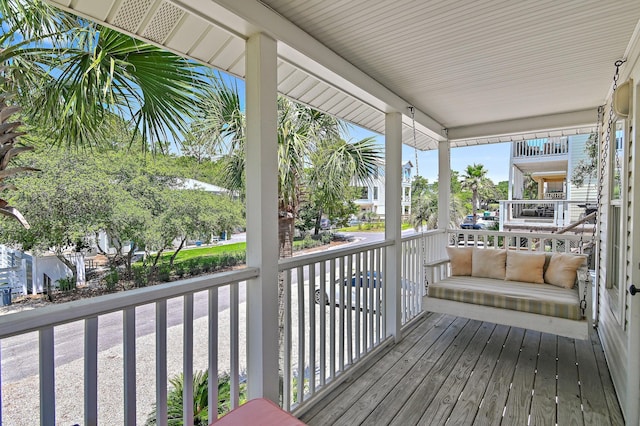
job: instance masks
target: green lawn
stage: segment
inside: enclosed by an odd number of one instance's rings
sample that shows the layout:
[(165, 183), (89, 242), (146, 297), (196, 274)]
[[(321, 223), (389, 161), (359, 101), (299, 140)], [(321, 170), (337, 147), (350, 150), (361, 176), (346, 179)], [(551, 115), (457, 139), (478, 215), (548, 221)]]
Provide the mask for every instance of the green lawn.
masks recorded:
[[(184, 249), (179, 252), (175, 262), (180, 262), (194, 258), (218, 255), (225, 253), (232, 254), (242, 253), (246, 251), (246, 242), (240, 242), (231, 244), (217, 245), (209, 247), (203, 247)], [(171, 252), (161, 254), (161, 262), (168, 261), (173, 253)]]

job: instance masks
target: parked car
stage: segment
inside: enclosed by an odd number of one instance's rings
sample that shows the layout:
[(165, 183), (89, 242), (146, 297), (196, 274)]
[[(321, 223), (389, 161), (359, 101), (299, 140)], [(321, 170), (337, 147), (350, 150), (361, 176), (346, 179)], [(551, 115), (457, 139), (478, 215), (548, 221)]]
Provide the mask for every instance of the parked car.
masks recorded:
[[(351, 297), (351, 309), (367, 310), (370, 306), (373, 312), (375, 312), (376, 305), (375, 301), (370, 300), (370, 288), (373, 287), (373, 294), (378, 296), (382, 303), (382, 294), (378, 285), (382, 286), (382, 280), (378, 278), (377, 272), (367, 273), (366, 277), (361, 273), (358, 277), (354, 274), (351, 279), (337, 280), (334, 284), (334, 300), (330, 299), (329, 294), (330, 288), (327, 288), (323, 300), (320, 288), (315, 289), (314, 300), (316, 304), (325, 305), (329, 305), (333, 302), (336, 307), (348, 307), (348, 297)], [(401, 281), (402, 291), (404, 295), (411, 294), (418, 290), (418, 286), (412, 282), (402, 279)], [(341, 282), (344, 287), (344, 305), (340, 305)], [(362, 305), (366, 299), (367, 306)], [(358, 306), (358, 292), (359, 294), (359, 302), (360, 306)]]
[(320, 221), (320, 228), (324, 230), (330, 229), (331, 225), (331, 223), (329, 219), (327, 218), (322, 218)]
[(362, 222), (358, 219), (354, 219), (356, 218), (349, 220), (348, 225), (351, 226), (356, 226), (361, 224)]
[(474, 222), (473, 215), (467, 215), (464, 219), (462, 223), (459, 225), (461, 229), (474, 229), (478, 230), (485, 229), (487, 224), (478, 217), (476, 217), (476, 220), (474, 224)]

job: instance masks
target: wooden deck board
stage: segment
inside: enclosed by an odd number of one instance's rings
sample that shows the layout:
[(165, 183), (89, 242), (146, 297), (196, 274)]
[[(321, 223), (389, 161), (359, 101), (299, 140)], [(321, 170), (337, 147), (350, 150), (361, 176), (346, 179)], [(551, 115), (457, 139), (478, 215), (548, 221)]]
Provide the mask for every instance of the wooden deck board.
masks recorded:
[[(460, 348), (465, 347), (473, 333), (480, 327), (481, 323), (475, 321), (470, 324), (465, 324), (465, 327), (455, 334), (454, 339), (443, 345), (434, 346), (434, 352), (419, 360), (408, 360), (414, 365), (408, 375), (415, 381), (414, 386), (408, 386), (403, 382), (390, 392), (387, 396), (371, 413), (363, 424), (373, 425), (388, 424), (392, 421), (399, 409), (408, 406), (415, 407), (419, 412), (415, 420), (419, 419), (422, 408), (432, 396), (429, 392), (425, 393), (422, 385), (429, 376), (429, 383), (433, 383), (434, 388), (443, 377), (448, 377), (448, 373), (456, 366), (458, 358), (462, 355)], [(415, 395), (421, 395), (422, 404), (411, 397)], [(402, 405), (398, 405), (397, 400), (405, 401)], [(404, 424), (412, 423), (408, 420)]]
[(505, 414), (503, 422), (508, 425), (523, 425), (528, 424), (532, 396), (531, 393), (533, 388), (540, 341), (541, 333), (536, 331), (527, 330), (524, 339), (520, 352), (506, 406)]
[(509, 327), (501, 325), (497, 325), (485, 347), (467, 384), (464, 388), (453, 409), (449, 419), (450, 424), (459, 425), (468, 424), (472, 424), (485, 393), (486, 387), (493, 373), (496, 363), (509, 331)]
[[(368, 424), (386, 424), (401, 407), (396, 401), (406, 402), (426, 376), (431, 374), (437, 374), (439, 368), (452, 369), (455, 365), (455, 360), (447, 365), (442, 363), (441, 360), (453, 357), (456, 346), (454, 343), (456, 339), (464, 344), (468, 342), (474, 331), (480, 326), (481, 322), (475, 322), (475, 327), (467, 327), (468, 320), (456, 321), (449, 328), (445, 334), (446, 338), (439, 339), (430, 352), (415, 362), (404, 362), (398, 366), (397, 370), (406, 374), (407, 381), (392, 379), (393, 386), (389, 386), (388, 382), (379, 381), (376, 385), (380, 390), (372, 388), (364, 398), (368, 399), (373, 395), (377, 407), (372, 411), (366, 404), (363, 410), (351, 410), (351, 415), (347, 415), (339, 419), (338, 424), (350, 425), (363, 423)], [(385, 391), (384, 397), (378, 400), (376, 397)], [(395, 376), (396, 371), (390, 371), (390, 376)], [(384, 402), (391, 400), (391, 404)]]
[(497, 364), (494, 370), (493, 375), (488, 385), (481, 405), (476, 416), (474, 424), (484, 424), (495, 425), (501, 422), (505, 410), (504, 409), (513, 377), (525, 333), (523, 329), (517, 328), (511, 328)]
[(578, 364), (578, 374), (580, 382), (581, 397), (584, 408), (584, 421), (586, 425), (598, 425), (607, 426), (611, 424), (603, 386), (601, 380), (595, 355), (590, 341), (575, 340), (575, 345)]
[(530, 421), (530, 425), (556, 425), (556, 404), (555, 400), (556, 392), (556, 359), (557, 337), (547, 334), (542, 334), (538, 356), (534, 386), (534, 391), (531, 406)]
[(330, 392), (300, 419), (311, 425), (325, 425), (388, 424), (489, 425), (535, 424), (620, 425), (624, 424), (598, 337), (594, 332), (591, 341), (576, 341), (543, 333), (457, 318), (445, 315), (428, 315), (398, 344), (378, 355), (378, 359), (369, 362), (358, 377), (349, 378)]
[(564, 337), (557, 337), (557, 344), (557, 423), (560, 425), (580, 425), (584, 424), (581, 408), (581, 400), (580, 389), (578, 383), (578, 369), (576, 363), (576, 358), (574, 340)]
[[(454, 407), (475, 366), (495, 327), (495, 324), (484, 323), (478, 331), (464, 353), (456, 372), (448, 377), (422, 415), (419, 424), (423, 425), (436, 424), (442, 424), (446, 421)], [(417, 393), (413, 395), (413, 399), (420, 403), (423, 399), (421, 394)], [(403, 424), (404, 416), (400, 415), (395, 419), (399, 420), (398, 424)], [(423, 386), (431, 386), (430, 381), (424, 381)], [(404, 405), (400, 413), (402, 413), (407, 410), (408, 405)]]
[(301, 420), (310, 424), (315, 424), (314, 416), (318, 416), (321, 420), (321, 424), (326, 424), (334, 421), (360, 400), (363, 393), (372, 386), (401, 359), (411, 352), (415, 345), (420, 343), (422, 347), (436, 341), (441, 334), (453, 323), (456, 318), (451, 316), (433, 315), (428, 318), (386, 354), (361, 375), (356, 378), (352, 378), (343, 383), (304, 415)]

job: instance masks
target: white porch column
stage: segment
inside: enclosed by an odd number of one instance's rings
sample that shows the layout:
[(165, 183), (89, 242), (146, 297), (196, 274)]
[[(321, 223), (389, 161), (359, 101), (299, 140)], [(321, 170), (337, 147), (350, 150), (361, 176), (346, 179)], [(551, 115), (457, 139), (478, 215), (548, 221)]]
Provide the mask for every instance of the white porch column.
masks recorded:
[(385, 240), (394, 240), (394, 245), (387, 247), (386, 252), (385, 277), (386, 289), (385, 319), (387, 335), (395, 337), (396, 342), (401, 339), (401, 287), (400, 283), (401, 277), (401, 222), (402, 208), (401, 203), (402, 189), (401, 185), (402, 173), (401, 169), (402, 155), (402, 115), (397, 112), (386, 114), (385, 119)]
[[(510, 149), (509, 172), (509, 178), (508, 193), (507, 200), (513, 200), (514, 193), (513, 189), (514, 183), (514, 168), (513, 164), (514, 154), (514, 148), (515, 142), (510, 142)], [(500, 211), (500, 216), (503, 217), (504, 215), (502, 209)], [(502, 232), (502, 227), (501, 230)]]
[(449, 212), (450, 208), (451, 186), (450, 146), (449, 140), (439, 141), (438, 152), (438, 213), (438, 229), (447, 229), (450, 220), (450, 216)]
[(247, 282), (247, 366), (249, 398), (265, 397), (278, 403), (278, 304), (277, 300), (278, 270), (277, 166), (277, 48), (275, 40), (263, 34), (256, 34), (247, 40), (246, 53), (246, 109), (247, 125), (246, 156), (247, 266), (260, 268), (260, 276)]

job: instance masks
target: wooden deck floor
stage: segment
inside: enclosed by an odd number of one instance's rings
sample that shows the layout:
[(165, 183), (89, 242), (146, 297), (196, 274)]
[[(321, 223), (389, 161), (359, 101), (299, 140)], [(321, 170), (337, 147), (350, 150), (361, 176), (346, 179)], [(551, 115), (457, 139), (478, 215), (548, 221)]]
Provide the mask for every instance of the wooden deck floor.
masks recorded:
[(623, 425), (623, 420), (597, 335), (593, 333), (592, 341), (580, 341), (537, 332), (437, 314), (429, 314), (400, 343), (387, 349), (383, 354), (363, 368), (357, 376), (342, 383), (300, 418), (310, 425), (425, 425), (430, 424), (473, 425)]

